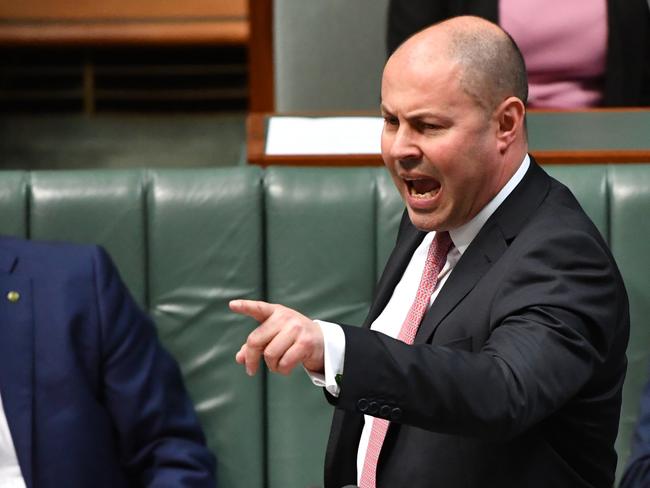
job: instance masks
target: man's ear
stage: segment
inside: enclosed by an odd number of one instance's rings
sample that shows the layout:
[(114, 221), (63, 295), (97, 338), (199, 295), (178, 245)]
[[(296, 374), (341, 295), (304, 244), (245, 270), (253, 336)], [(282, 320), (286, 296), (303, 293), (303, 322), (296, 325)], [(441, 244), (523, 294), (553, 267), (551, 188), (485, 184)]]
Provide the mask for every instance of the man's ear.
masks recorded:
[(498, 125), (497, 130), (497, 146), (501, 154), (505, 152), (515, 140), (525, 137), (525, 116), (526, 110), (524, 104), (519, 98), (513, 97), (509, 97), (503, 101), (495, 111)]

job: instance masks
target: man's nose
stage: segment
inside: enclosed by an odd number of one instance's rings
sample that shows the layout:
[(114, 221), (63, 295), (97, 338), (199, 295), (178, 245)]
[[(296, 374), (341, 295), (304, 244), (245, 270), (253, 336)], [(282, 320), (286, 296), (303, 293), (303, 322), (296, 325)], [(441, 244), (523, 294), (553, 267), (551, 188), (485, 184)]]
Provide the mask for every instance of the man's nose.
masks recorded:
[(392, 159), (405, 161), (421, 159), (421, 151), (410, 128), (402, 126), (401, 125), (395, 133), (390, 149), (390, 155)]

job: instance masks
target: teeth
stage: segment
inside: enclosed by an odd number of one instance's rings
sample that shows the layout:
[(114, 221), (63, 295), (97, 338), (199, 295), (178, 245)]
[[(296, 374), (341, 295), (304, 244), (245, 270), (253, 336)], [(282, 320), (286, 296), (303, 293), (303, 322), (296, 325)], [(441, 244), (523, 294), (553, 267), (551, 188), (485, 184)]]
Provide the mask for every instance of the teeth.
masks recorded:
[(409, 188), (409, 194), (414, 197), (419, 198), (432, 198), (437, 193), (439, 189), (435, 189), (424, 193), (418, 193), (412, 186), (410, 187)]

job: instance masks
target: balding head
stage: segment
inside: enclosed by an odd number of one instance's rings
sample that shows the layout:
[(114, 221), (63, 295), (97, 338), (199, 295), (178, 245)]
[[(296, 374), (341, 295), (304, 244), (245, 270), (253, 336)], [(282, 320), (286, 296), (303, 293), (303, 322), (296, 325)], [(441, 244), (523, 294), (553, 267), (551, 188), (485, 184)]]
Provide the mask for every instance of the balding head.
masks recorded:
[(525, 117), (526, 80), (524, 66), (516, 48), (505, 33), (495, 25), (475, 17), (459, 17), (436, 25), (417, 34), (405, 42), (387, 62), (382, 79), (382, 112), (385, 121), (382, 136), (382, 157), (407, 206), (412, 223), (421, 230), (447, 230), (456, 228), (470, 221), (504, 186), (520, 166), (527, 151), (524, 123)]
[(489, 112), (506, 98), (513, 96), (519, 99), (525, 104), (528, 96), (528, 84), (523, 56), (510, 36), (498, 26), (481, 18), (469, 16), (462, 16), (443, 21), (419, 32), (404, 42), (389, 59), (388, 63), (404, 61), (426, 65), (437, 62), (458, 63), (460, 77), (459, 81), (462, 89)]

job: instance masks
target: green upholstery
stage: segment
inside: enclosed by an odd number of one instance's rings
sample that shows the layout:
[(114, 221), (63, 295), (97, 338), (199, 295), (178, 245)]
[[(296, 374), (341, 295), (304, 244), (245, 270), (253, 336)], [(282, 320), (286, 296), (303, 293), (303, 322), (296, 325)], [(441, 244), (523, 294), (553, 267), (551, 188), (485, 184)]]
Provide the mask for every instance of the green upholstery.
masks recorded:
[(80, 242), (98, 242), (106, 247), (121, 270), (129, 270), (123, 277), (134, 297), (142, 306), (146, 306), (146, 267), (144, 195), (141, 172), (135, 171), (113, 172), (105, 171), (66, 171), (34, 172), (31, 177), (29, 205), (29, 238), (45, 240), (62, 239)]
[(264, 485), (263, 376), (249, 378), (234, 360), (234, 355), (254, 327), (250, 321), (229, 311), (228, 301), (243, 296), (254, 299), (262, 298), (263, 278), (262, 196), (260, 171), (255, 167), (219, 170), (166, 170), (152, 173), (148, 195), (148, 270), (151, 312), (158, 326), (161, 339), (179, 362), (211, 445), (219, 455), (219, 471), (220, 487), (260, 487)]
[(27, 179), (29, 174), (21, 172), (14, 172), (4, 171), (0, 180), (0, 223), (0, 234), (10, 235), (22, 237), (27, 236), (27, 192), (29, 188)]
[(585, 211), (600, 231), (603, 236), (607, 241), (609, 234), (609, 222), (608, 205), (609, 201), (608, 188), (608, 167), (604, 165), (585, 166), (565, 165), (554, 165), (545, 168), (548, 173), (568, 186), (572, 191)]
[[(209, 440), (219, 459), (219, 479), (221, 488), (303, 488), (322, 485), (322, 465), (332, 409), (301, 370), (287, 377), (262, 373), (250, 379), (234, 361), (233, 356), (255, 325), (252, 320), (228, 312), (228, 300), (238, 297), (261, 299), (293, 306), (314, 318), (360, 324), (372, 299), (373, 287), (392, 248), (403, 207), (388, 174), (382, 168), (279, 168), (236, 167), (225, 169), (142, 170), (33, 172), (0, 171), (0, 234), (101, 243), (109, 250), (134, 296), (155, 318), (162, 341), (178, 360)], [(626, 281), (632, 309), (632, 332), (621, 428), (616, 450), (620, 453), (619, 474), (629, 453), (628, 444), (637, 414), (639, 393), (648, 376), (650, 352), (650, 270), (647, 241), (650, 237), (650, 164), (551, 166), (547, 170), (570, 187), (610, 244)]]
[(377, 278), (379, 278), (394, 246), (397, 233), (404, 207), (401, 197), (393, 183), (392, 179), (387, 171), (381, 170), (377, 176), (377, 245), (376, 249), (377, 255), (376, 270)]
[(623, 394), (624, 398), (617, 449), (622, 459), (626, 459), (629, 454), (629, 440), (634, 428), (638, 412), (638, 401), (639, 393), (648, 379), (648, 360), (650, 356), (650, 260), (649, 256), (650, 222), (648, 215), (650, 211), (650, 167), (645, 164), (643, 168), (631, 165), (611, 167), (609, 176), (610, 224), (610, 245), (624, 278), (630, 302), (631, 318), (631, 334), (628, 349), (628, 371)]
[[(293, 307), (312, 317), (348, 323), (360, 323), (369, 307), (375, 280), (375, 169), (338, 169), (334, 170), (273, 168), (268, 170), (265, 180), (266, 195), (267, 249), (267, 280), (269, 300)], [(275, 375), (268, 375), (268, 466), (270, 487), (295, 487), (318, 486), (322, 484), (322, 467), (331, 411), (320, 390), (314, 387), (302, 371), (297, 370), (288, 378)]]

